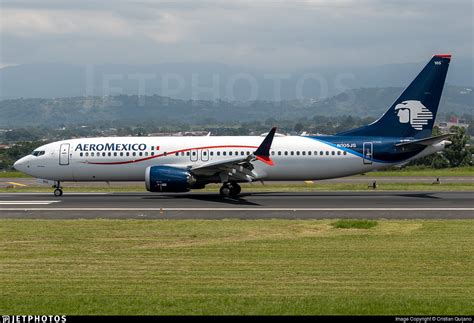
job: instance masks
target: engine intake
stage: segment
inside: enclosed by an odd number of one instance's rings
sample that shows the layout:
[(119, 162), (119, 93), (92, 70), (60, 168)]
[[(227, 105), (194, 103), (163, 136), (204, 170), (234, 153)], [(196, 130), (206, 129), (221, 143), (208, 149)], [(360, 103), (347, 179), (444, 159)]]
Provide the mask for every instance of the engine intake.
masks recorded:
[(188, 170), (180, 168), (168, 166), (149, 166), (146, 170), (145, 177), (145, 181), (147, 190), (151, 192), (185, 192), (189, 191), (196, 180)]

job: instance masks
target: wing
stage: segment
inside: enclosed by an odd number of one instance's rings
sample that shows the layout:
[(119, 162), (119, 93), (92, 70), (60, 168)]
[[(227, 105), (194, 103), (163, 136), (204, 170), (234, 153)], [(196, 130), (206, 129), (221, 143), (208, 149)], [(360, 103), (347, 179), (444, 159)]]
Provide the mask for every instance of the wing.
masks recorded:
[(236, 157), (207, 163), (194, 167), (190, 167), (190, 171), (197, 176), (210, 177), (208, 176), (219, 175), (223, 182), (232, 181), (252, 181), (259, 178), (259, 174), (254, 169), (254, 163), (261, 161), (271, 166), (275, 165), (270, 158), (270, 149), (277, 128), (272, 128), (255, 152), (252, 155)]
[(208, 177), (215, 175), (218, 175), (226, 181), (252, 181), (258, 179), (259, 175), (254, 170), (253, 162), (257, 161), (255, 154), (243, 157), (237, 157), (219, 161), (206, 163), (190, 169), (190, 172), (197, 176)]

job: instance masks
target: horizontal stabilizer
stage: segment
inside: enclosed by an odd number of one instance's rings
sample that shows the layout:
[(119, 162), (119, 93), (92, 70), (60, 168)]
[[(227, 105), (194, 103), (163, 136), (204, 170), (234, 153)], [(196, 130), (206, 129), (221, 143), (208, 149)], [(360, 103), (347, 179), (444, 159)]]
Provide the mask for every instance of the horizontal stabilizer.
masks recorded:
[(394, 145), (397, 147), (402, 147), (407, 148), (411, 147), (428, 146), (433, 144), (438, 143), (448, 138), (454, 134), (442, 134), (444, 135), (434, 136), (412, 141), (410, 141), (402, 142)]

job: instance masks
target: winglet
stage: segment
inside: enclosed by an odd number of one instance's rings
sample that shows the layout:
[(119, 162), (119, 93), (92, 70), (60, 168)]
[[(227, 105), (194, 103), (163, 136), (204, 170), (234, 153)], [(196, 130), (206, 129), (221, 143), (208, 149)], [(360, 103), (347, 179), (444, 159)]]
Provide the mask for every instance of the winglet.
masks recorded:
[(276, 127), (273, 127), (267, 135), (261, 144), (255, 152), (254, 154), (257, 159), (269, 165), (273, 166), (274, 162), (270, 159), (270, 150), (272, 143), (274, 137), (276, 132)]

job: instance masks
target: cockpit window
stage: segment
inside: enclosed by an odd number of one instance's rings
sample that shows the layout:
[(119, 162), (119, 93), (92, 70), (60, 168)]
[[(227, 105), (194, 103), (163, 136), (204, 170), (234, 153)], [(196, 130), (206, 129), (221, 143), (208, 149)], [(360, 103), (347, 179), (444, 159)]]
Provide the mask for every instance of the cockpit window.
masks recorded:
[(32, 152), (31, 155), (36, 156), (36, 157), (41, 156), (45, 154), (45, 151), (40, 151), (36, 150)]

